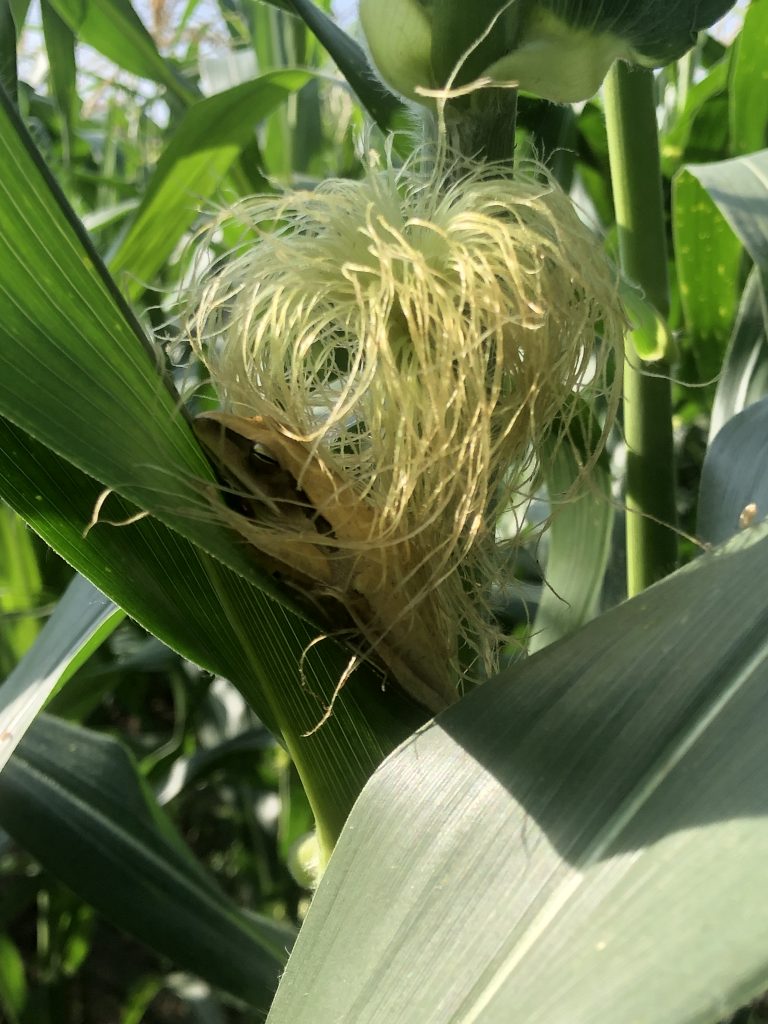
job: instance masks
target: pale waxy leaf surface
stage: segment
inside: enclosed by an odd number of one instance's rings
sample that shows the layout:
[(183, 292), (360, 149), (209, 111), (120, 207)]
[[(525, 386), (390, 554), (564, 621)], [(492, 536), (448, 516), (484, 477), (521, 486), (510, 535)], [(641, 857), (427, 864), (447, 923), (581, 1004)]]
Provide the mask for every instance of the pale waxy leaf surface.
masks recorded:
[(584, 460), (583, 430), (579, 421), (571, 426), (571, 436), (562, 443), (553, 442), (545, 464), (545, 477), (552, 504), (552, 521), (547, 534), (548, 554), (544, 586), (534, 622), (528, 653), (535, 653), (589, 621), (598, 612), (604, 576), (608, 561), (614, 514), (612, 502), (610, 472), (607, 456), (603, 454), (586, 477), (582, 469)]
[(708, 447), (702, 470), (699, 497), (697, 536), (707, 542), (716, 544), (728, 539), (741, 528), (746, 529), (763, 520), (768, 512), (768, 398), (763, 398), (731, 418), (722, 428)]
[(405, 743), (376, 773), (355, 806), (323, 878), (278, 991), (268, 1024), (616, 1024), (714, 1024), (764, 989), (768, 970), (768, 918), (760, 895), (768, 891), (768, 761), (764, 754), (768, 713), (768, 613), (763, 582), (768, 576), (768, 532), (759, 526), (610, 612), (468, 695)]
[(768, 393), (768, 301), (758, 268), (753, 267), (742, 295), (737, 318), (720, 373), (710, 418), (709, 442), (713, 440), (728, 420), (752, 403)]

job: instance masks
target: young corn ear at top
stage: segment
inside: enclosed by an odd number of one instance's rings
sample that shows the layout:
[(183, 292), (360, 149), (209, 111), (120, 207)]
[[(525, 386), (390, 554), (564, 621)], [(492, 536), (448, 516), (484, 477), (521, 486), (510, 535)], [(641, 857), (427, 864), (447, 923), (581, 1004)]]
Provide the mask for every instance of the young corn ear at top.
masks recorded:
[(682, 56), (695, 42), (698, 32), (712, 25), (734, 5), (734, 0), (561, 0), (421, 0), (360, 0), (360, 18), (373, 63), (386, 84), (401, 95), (429, 106), (435, 102), (429, 93), (479, 80), (511, 84), (540, 97), (562, 103), (585, 101), (597, 92), (613, 62), (618, 59), (648, 67), (658, 67)]
[(491, 586), (502, 582), (509, 562), (496, 543), (495, 522), (502, 509), (525, 502), (536, 482), (542, 441), (568, 424), (585, 398), (607, 396), (608, 429), (617, 405), (620, 381), (606, 373), (610, 355), (620, 368), (623, 328), (616, 273), (558, 185), (537, 167), (510, 170), (458, 158), (439, 159), (425, 172), (419, 153), (401, 169), (371, 161), (361, 181), (327, 180), (315, 190), (246, 199), (224, 216), (243, 230), (242, 244), (203, 278), (194, 299), (192, 337), (225, 409), (198, 422), (202, 435), (249, 505), (219, 510), (260, 552), (264, 562), (330, 613), (337, 630), (355, 629), (361, 652), (378, 660), (410, 695), (436, 711), (455, 699), (473, 658), (475, 676), (495, 671), (501, 638), (488, 608)]

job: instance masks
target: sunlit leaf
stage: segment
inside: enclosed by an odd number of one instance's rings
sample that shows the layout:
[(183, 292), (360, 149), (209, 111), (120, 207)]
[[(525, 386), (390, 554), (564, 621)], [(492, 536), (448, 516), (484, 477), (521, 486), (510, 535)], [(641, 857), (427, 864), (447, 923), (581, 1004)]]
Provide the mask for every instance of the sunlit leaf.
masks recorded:
[(374, 776), (353, 811), (311, 907), (270, 1014), (269, 1024), (454, 1024), (614, 1024), (618, 1020), (672, 1024), (720, 1021), (761, 991), (768, 975), (768, 919), (756, 894), (768, 890), (768, 760), (765, 756), (765, 725), (768, 718), (768, 611), (760, 581), (768, 571), (768, 530), (758, 527), (544, 651), (474, 691), (402, 746)]

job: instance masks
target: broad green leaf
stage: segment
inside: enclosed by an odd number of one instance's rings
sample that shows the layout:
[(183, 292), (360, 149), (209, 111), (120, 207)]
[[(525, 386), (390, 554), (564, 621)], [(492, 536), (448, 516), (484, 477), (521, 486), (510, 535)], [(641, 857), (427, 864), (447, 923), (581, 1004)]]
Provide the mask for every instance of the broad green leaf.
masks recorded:
[(255, 579), (257, 573), (235, 541), (216, 523), (210, 496), (204, 496), (214, 480), (209, 466), (159, 369), (159, 357), (123, 302), (80, 225), (46, 174), (38, 155), (4, 97), (0, 93), (0, 412), (84, 471), (175, 528)]
[(256, 125), (289, 96), (309, 82), (310, 72), (295, 70), (284, 70), (270, 73), (196, 103), (187, 110), (162, 154), (136, 212), (117, 250), (109, 261), (110, 269), (129, 294), (139, 290), (150, 281), (170, 255), (184, 233), (199, 215), (201, 208), (221, 184), (238, 155), (253, 137)]
[(350, 816), (309, 912), (277, 994), (268, 1024), (577, 1024), (714, 1024), (762, 991), (768, 974), (768, 920), (760, 895), (768, 891), (768, 763), (764, 749), (768, 715), (768, 609), (762, 582), (768, 573), (768, 529), (757, 527), (488, 683), (476, 689), (405, 743), (373, 776)]
[(115, 739), (42, 715), (28, 732), (0, 778), (0, 824), (48, 870), (111, 921), (155, 949), (214, 984), (265, 1011), (292, 938), (292, 929), (238, 910), (194, 858), (143, 783), (130, 754)]
[(675, 258), (680, 295), (689, 341), (695, 356), (702, 380), (710, 380), (718, 373), (738, 302), (737, 280), (742, 248), (702, 184), (692, 172), (692, 168), (686, 167), (673, 179), (673, 227)]
[(399, 100), (381, 85), (373, 73), (361, 47), (344, 32), (311, 0), (286, 0), (284, 6), (302, 18), (327, 50), (364, 107), (384, 132), (390, 127), (398, 114), (404, 110)]
[(768, 148), (759, 152), (725, 161), (708, 164), (687, 165), (686, 172), (694, 177), (706, 191), (764, 276), (768, 280)]
[(13, 751), (58, 685), (64, 682), (112, 632), (124, 617), (124, 613), (84, 578), (76, 576), (60, 600), (34, 645), (6, 680), (0, 686), (0, 771), (5, 766)]
[[(317, 631), (297, 618), (288, 619), (280, 606), (268, 600), (254, 586), (155, 519), (145, 518), (117, 528), (104, 523), (82, 536), (101, 486), (9, 423), (0, 419), (0, 493), (47, 543), (148, 630), (181, 654), (237, 685), (259, 716), (277, 734), (282, 734), (307, 790), (321, 830), (330, 839), (339, 831), (363, 784), (386, 754), (428, 717), (391, 688), (383, 693), (378, 675), (362, 665), (334, 699), (334, 694), (348, 657), (331, 639), (316, 644)], [(131, 518), (136, 509), (114, 495), (108, 507), (111, 519), (122, 522)], [(321, 728), (305, 737), (318, 723), (333, 700), (333, 714)]]
[(603, 580), (608, 561), (614, 514), (612, 503), (610, 470), (608, 458), (605, 452), (585, 478), (583, 469), (585, 452), (590, 451), (581, 421), (573, 421), (566, 438), (550, 443), (553, 450), (545, 460), (545, 477), (550, 498), (552, 522), (548, 532), (548, 554), (543, 592), (534, 622), (529, 652), (535, 653), (589, 621), (598, 612)]
[(153, 40), (128, 0), (48, 0), (78, 39), (92, 46), (119, 66), (136, 75), (159, 83), (185, 105), (195, 99), (196, 92), (159, 53)]
[(768, 394), (768, 306), (758, 269), (752, 268), (742, 297), (734, 330), (723, 363), (711, 412), (709, 437), (710, 443), (730, 418), (764, 395)]
[(0, 503), (0, 673), (5, 674), (11, 670), (32, 645), (39, 631), (37, 611), (42, 589), (42, 581), (34, 547), (34, 538), (23, 521), (6, 505)]
[(735, 47), (735, 55), (729, 93), (731, 150), (735, 156), (761, 149), (768, 144), (768, 73), (765, 57), (768, 34), (768, 0), (751, 0), (746, 12), (743, 28)]
[(697, 534), (704, 541), (716, 544), (728, 539), (741, 528), (745, 529), (763, 520), (768, 512), (768, 398), (764, 398), (728, 420), (708, 447), (701, 477), (697, 525)]

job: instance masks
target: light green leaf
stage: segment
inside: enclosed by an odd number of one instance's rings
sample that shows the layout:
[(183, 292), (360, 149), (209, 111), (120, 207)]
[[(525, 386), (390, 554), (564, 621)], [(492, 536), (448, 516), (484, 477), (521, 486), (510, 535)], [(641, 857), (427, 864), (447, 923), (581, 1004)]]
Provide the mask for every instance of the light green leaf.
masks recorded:
[(735, 47), (735, 56), (729, 94), (730, 114), (731, 151), (737, 155), (759, 150), (768, 145), (768, 72), (765, 57), (768, 34), (768, 0), (752, 0), (747, 8), (743, 28)]
[(18, 1024), (19, 1019), (27, 1000), (27, 988), (24, 961), (17, 947), (5, 933), (0, 932), (0, 1011), (4, 1011), (5, 1017), (10, 1024)]
[(617, 1024), (714, 1024), (763, 991), (768, 973), (768, 918), (759, 895), (768, 891), (768, 761), (764, 753), (768, 713), (768, 609), (761, 581), (768, 575), (768, 529), (758, 527), (591, 623), (577, 633), (478, 688), (403, 745), (374, 776), (354, 808), (317, 893), (278, 991), (268, 1024)]
[(702, 380), (710, 380), (717, 374), (736, 311), (738, 299), (737, 280), (742, 247), (690, 166), (682, 169), (673, 180), (672, 212), (675, 258), (680, 295), (689, 341), (698, 364)]
[(156, 950), (213, 983), (265, 1011), (293, 936), (290, 928), (239, 910), (199, 865), (145, 787), (130, 755), (115, 739), (42, 715), (28, 732), (0, 778), (0, 824), (55, 876), (110, 920)]
[(281, 103), (309, 81), (312, 73), (296, 70), (286, 70), (269, 73), (196, 103), (188, 109), (163, 152), (137, 209), (117, 250), (109, 261), (110, 269), (129, 294), (140, 291), (163, 265), (184, 233), (200, 214), (201, 208), (221, 184), (238, 155), (253, 137), (256, 125)]
[(745, 529), (763, 520), (768, 512), (768, 398), (764, 398), (728, 420), (708, 447), (701, 477), (697, 525), (697, 534), (704, 541), (716, 544), (728, 539), (741, 528)]
[(762, 273), (768, 277), (768, 148), (759, 152), (725, 161), (710, 164), (688, 165), (686, 171), (695, 177), (706, 191)]
[(24, 522), (6, 505), (0, 503), (0, 673), (7, 675), (31, 646), (39, 630), (39, 623), (37, 609), (42, 589), (42, 581), (34, 547), (34, 538)]
[(706, 106), (712, 99), (724, 93), (728, 86), (731, 59), (727, 56), (710, 69), (702, 79), (696, 82), (688, 89), (684, 109), (678, 113), (668, 131), (663, 134), (660, 140), (660, 155), (663, 174), (670, 177), (678, 169), (683, 158), (697, 120)]
[(109, 635), (123, 619), (124, 613), (85, 579), (76, 576), (58, 603), (54, 612), (32, 648), (0, 687), (0, 771), (5, 766), (14, 749), (56, 688), (74, 673)]

